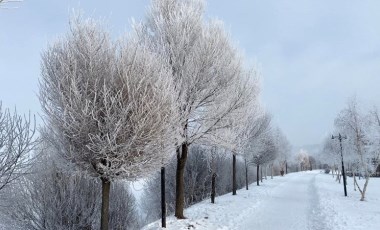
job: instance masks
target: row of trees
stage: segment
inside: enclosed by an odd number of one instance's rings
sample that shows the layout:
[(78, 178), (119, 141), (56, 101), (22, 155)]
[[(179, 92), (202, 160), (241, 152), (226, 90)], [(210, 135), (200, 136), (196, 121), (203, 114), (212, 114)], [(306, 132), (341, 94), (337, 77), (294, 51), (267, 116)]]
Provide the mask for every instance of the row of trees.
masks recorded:
[[(38, 155), (33, 162), (33, 172), (25, 170), (23, 177), (14, 183), (8, 183), (8, 189), (2, 194), (5, 199), (6, 212), (24, 228), (29, 229), (97, 229), (100, 224), (98, 219), (101, 205), (101, 183), (95, 179), (76, 170), (72, 172), (66, 162), (57, 155), (55, 147), (51, 145), (47, 137), (50, 132), (44, 131), (36, 148)], [(185, 200), (185, 207), (210, 197), (211, 177), (211, 160), (214, 155), (213, 163), (217, 178), (215, 196), (231, 192), (232, 188), (231, 176), (232, 172), (231, 161), (232, 154), (224, 149), (213, 147), (195, 145), (190, 149), (189, 162), (186, 167)], [(110, 216), (109, 225), (111, 229), (124, 229), (128, 226), (134, 228), (138, 228), (139, 224), (154, 220), (160, 215), (159, 209), (160, 203), (159, 181), (157, 173), (147, 184), (144, 194), (142, 207), (145, 218), (139, 218), (134, 198), (129, 191), (128, 187), (124, 182), (111, 185)], [(166, 194), (168, 198), (168, 214), (174, 211), (175, 203), (175, 169), (176, 163), (173, 158), (167, 168), (167, 189)], [(237, 164), (237, 188), (241, 188), (244, 184), (253, 182), (256, 173), (248, 168), (243, 157), (238, 157)], [(267, 174), (266, 170), (260, 173), (261, 178)], [(267, 168), (271, 164), (263, 162), (263, 166)], [(278, 168), (274, 174), (280, 173)], [(146, 221), (139, 222), (138, 218)], [(244, 170), (248, 170), (246, 176)], [(259, 174), (256, 179), (259, 180)]]
[(140, 40), (154, 52), (160, 54), (170, 69), (176, 90), (176, 101), (177, 111), (180, 115), (178, 126), (180, 131), (176, 144), (177, 167), (176, 172), (176, 200), (175, 217), (184, 219), (184, 174), (190, 146), (195, 143), (203, 143), (209, 145), (220, 143), (233, 149), (239, 134), (246, 123), (248, 117), (258, 114), (257, 96), (259, 91), (258, 86), (258, 74), (256, 69), (247, 70), (243, 66), (243, 58), (238, 50), (234, 47), (229, 36), (225, 31), (221, 22), (216, 20), (207, 20), (203, 19), (204, 11), (204, 1), (188, 1), (167, 0), (163, 1), (153, 1), (145, 22), (135, 26)]
[[(232, 158), (232, 189), (234, 195), (238, 186), (236, 172), (237, 156), (243, 156), (247, 189), (248, 189), (248, 165), (255, 165), (258, 173), (260, 167), (271, 165), (271, 171), (278, 155), (283, 169), (287, 161), (290, 148), (285, 136), (278, 130), (271, 128), (270, 117), (262, 108), (258, 99), (260, 74), (255, 67), (246, 69), (241, 52), (235, 47), (220, 21), (204, 19), (204, 2), (196, 0), (153, 0), (144, 21), (134, 24), (132, 32), (121, 39), (114, 41), (101, 23), (90, 19), (85, 20), (78, 16), (71, 20), (69, 32), (51, 45), (43, 52), (39, 96), (44, 113), (45, 127), (41, 128), (40, 140), (34, 137), (35, 129), (29, 119), (22, 119), (15, 113), (14, 117), (6, 110), (3, 116), (0, 112), (0, 147), (2, 160), (0, 164), (0, 182), (5, 186), (29, 171), (29, 162), (35, 158), (43, 163), (34, 163), (35, 175), (23, 177), (19, 184), (9, 187), (20, 192), (11, 194), (25, 201), (17, 204), (14, 212), (10, 212), (14, 218), (26, 221), (25, 226), (34, 229), (93, 229), (95, 225), (105, 229), (122, 229), (134, 219), (125, 216), (135, 211), (127, 189), (116, 181), (131, 180), (148, 177), (175, 157), (175, 198), (174, 213), (177, 218), (184, 218), (185, 194), (198, 183), (185, 188), (185, 173), (191, 176), (198, 165), (187, 165), (188, 158), (199, 148), (207, 149), (207, 163), (214, 179), (223, 168), (218, 161), (223, 153)], [(196, 202), (203, 195), (192, 194), (189, 203)], [(215, 180), (211, 180), (214, 197), (217, 193)], [(54, 166), (45, 169), (47, 162)], [(96, 219), (100, 211), (100, 222)], [(101, 190), (101, 200), (97, 199)]]
[[(349, 100), (346, 106), (337, 116), (334, 123), (334, 133), (340, 133), (344, 138), (342, 141), (345, 168), (353, 173), (354, 183), (354, 189), (358, 189), (361, 195), (361, 201), (365, 200), (365, 196), (370, 178), (371, 175), (375, 174), (376, 170), (379, 166), (380, 161), (380, 118), (378, 109), (375, 107), (367, 111), (363, 111), (355, 97)], [(339, 142), (330, 138), (332, 137), (327, 137), (324, 144), (323, 154), (325, 162), (342, 171), (339, 163), (341, 160)], [(365, 182), (362, 188), (357, 182), (356, 177), (357, 175), (365, 177)], [(338, 180), (340, 178), (338, 174)]]
[[(211, 203), (218, 203), (217, 196), (232, 192), (233, 186), (231, 178), (233, 170), (232, 163), (233, 154), (222, 148), (212, 148), (195, 144), (191, 147), (187, 164), (185, 170), (185, 207), (188, 207), (196, 203), (210, 198)], [(157, 171), (154, 176), (146, 180), (141, 200), (141, 218), (145, 221), (141, 221), (146, 224), (161, 218), (161, 208), (160, 175)], [(236, 187), (239, 189), (245, 187), (247, 182), (250, 184), (254, 182), (258, 179), (259, 181), (272, 175), (280, 175), (280, 167), (278, 163), (274, 161), (272, 173), (272, 165), (268, 163), (260, 166), (260, 171), (258, 176), (256, 173), (256, 166), (252, 165), (246, 166), (245, 159), (241, 156), (237, 156), (236, 163)], [(166, 211), (167, 215), (175, 213), (175, 186), (176, 160), (175, 158), (165, 167), (166, 175), (165, 191), (166, 199)], [(214, 164), (211, 167), (210, 163)]]

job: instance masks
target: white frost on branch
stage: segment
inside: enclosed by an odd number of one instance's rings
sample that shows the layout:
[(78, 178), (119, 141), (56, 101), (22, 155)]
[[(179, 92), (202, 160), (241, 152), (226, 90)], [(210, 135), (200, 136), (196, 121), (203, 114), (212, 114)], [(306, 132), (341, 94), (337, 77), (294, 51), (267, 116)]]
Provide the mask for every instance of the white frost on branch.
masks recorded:
[(159, 54), (167, 63), (170, 67), (175, 86), (179, 111), (181, 115), (180, 126), (182, 130), (183, 140), (179, 140), (178, 147), (183, 143), (190, 144), (194, 142), (208, 142), (217, 136), (220, 131), (231, 126), (231, 119), (239, 120), (239, 111), (253, 100), (255, 100), (258, 93), (258, 87), (257, 82), (258, 74), (256, 70), (248, 71), (244, 70), (241, 56), (236, 48), (232, 44), (230, 37), (225, 31), (221, 22), (216, 20), (205, 22), (202, 16), (204, 11), (204, 1), (188, 0), (184, 1), (172, 0), (156, 1), (152, 5), (148, 14), (147, 22), (135, 25), (135, 30), (141, 41), (148, 45), (150, 49)]
[(280, 167), (281, 172), (286, 170), (286, 166), (291, 157), (291, 146), (287, 138), (281, 130), (282, 129), (278, 128), (274, 130), (274, 136), (275, 142), (277, 146), (277, 150), (278, 152), (277, 157), (277, 161)]
[(351, 98), (346, 107), (340, 112), (335, 120), (335, 125), (338, 131), (348, 137), (344, 142), (344, 149), (345, 159), (348, 158), (349, 162), (354, 165), (353, 169), (358, 171), (354, 173), (361, 173), (366, 179), (364, 186), (361, 188), (357, 182), (356, 185), (361, 194), (361, 201), (365, 200), (365, 195), (371, 174), (374, 173), (378, 165), (379, 159), (379, 123), (376, 109), (368, 114), (363, 113), (359, 104), (356, 98)]
[(173, 154), (173, 141), (178, 135), (174, 127), (178, 117), (174, 102), (175, 98), (174, 87), (169, 69), (161, 62), (160, 58), (153, 54), (145, 47), (140, 45), (133, 36), (117, 42), (111, 41), (107, 32), (103, 31), (96, 22), (89, 20), (83, 22), (79, 19), (75, 19), (71, 24), (71, 30), (69, 34), (49, 47), (43, 54), (42, 71), (42, 78), (40, 84), (40, 98), (48, 122), (61, 148), (61, 153), (65, 158), (91, 174), (107, 180), (118, 178), (134, 179), (145, 176), (165, 164)]
[(16, 111), (12, 114), (8, 109), (3, 110), (2, 105), (0, 100), (0, 190), (28, 172), (33, 165), (34, 158), (33, 151), (38, 141), (36, 137), (35, 119), (30, 117), (23, 117), (18, 115)]

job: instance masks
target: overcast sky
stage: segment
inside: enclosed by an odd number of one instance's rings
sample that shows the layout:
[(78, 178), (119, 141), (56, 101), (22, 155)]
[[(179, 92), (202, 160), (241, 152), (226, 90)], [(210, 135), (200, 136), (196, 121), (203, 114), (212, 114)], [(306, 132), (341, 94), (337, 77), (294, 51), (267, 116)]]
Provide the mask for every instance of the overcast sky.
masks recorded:
[[(380, 104), (380, 1), (313, 0), (207, 0), (206, 17), (218, 18), (224, 22), (227, 29), (250, 62), (259, 62), (263, 74), (262, 87), (262, 100), (267, 109), (272, 113), (276, 124), (284, 131), (293, 146), (299, 146), (320, 143), (324, 136), (332, 131), (334, 117), (345, 105), (348, 98), (354, 95), (368, 106)], [(0, 9), (0, 99), (3, 103), (3, 107), (17, 107), (18, 111), (24, 113), (40, 113), (40, 106), (37, 96), (40, 71), (40, 55), (48, 44), (67, 31), (69, 18), (73, 10), (84, 12), (85, 16), (106, 19), (114, 37), (129, 31), (131, 18), (142, 19), (150, 0), (114, 0), (110, 1), (88, 0), (25, 0), (21, 3), (7, 5), (18, 6), (18, 9)]]

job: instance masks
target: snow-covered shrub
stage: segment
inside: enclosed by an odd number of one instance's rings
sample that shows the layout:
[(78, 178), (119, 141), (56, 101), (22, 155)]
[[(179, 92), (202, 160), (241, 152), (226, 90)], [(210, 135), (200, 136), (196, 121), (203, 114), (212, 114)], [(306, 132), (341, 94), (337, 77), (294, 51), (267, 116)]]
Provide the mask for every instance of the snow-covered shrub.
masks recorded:
[[(75, 174), (60, 170), (55, 162), (51, 160), (46, 160), (39, 163), (37, 172), (26, 177), (19, 184), (12, 186), (12, 195), (7, 199), (10, 205), (8, 213), (13, 219), (17, 221), (26, 229), (44, 230), (51, 229), (61, 230), (72, 229), (82, 229), (91, 230), (100, 228), (100, 224), (99, 220), (101, 203), (101, 184), (98, 180), (82, 174), (75, 173)], [(112, 183), (110, 194), (110, 229), (121, 230), (131, 227), (133, 229), (138, 228), (138, 223), (135, 199), (126, 184), (122, 182)]]

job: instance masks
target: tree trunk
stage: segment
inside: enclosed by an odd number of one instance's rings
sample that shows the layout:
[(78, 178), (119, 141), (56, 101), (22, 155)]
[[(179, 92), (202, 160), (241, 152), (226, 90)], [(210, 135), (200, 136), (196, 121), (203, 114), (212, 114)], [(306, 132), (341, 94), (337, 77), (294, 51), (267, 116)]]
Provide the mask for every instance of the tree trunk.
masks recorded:
[(178, 147), (177, 152), (177, 159), (176, 180), (176, 197), (175, 212), (175, 216), (179, 219), (185, 219), (185, 217), (183, 213), (184, 209), (185, 202), (184, 195), (184, 178), (185, 166), (188, 154), (188, 147), (187, 143), (183, 143), (181, 147), (181, 151)]
[(366, 179), (363, 189), (362, 194), (361, 192), (361, 197), (360, 201), (364, 201), (365, 199), (365, 195), (367, 187), (369, 180), (369, 175), (367, 175), (365, 179)]
[(259, 164), (257, 164), (257, 186), (261, 185), (259, 183)]
[(250, 189), (248, 187), (248, 168), (246, 158), (245, 161), (245, 176), (246, 186), (246, 190)]
[(233, 185), (233, 194), (231, 195), (236, 195), (237, 186), (236, 175), (236, 156), (237, 155), (233, 154), (233, 176), (232, 180), (233, 184), (232, 187)]
[(334, 170), (335, 169), (331, 168), (331, 172), (333, 179), (334, 177)]
[(274, 169), (273, 170), (273, 165), (272, 163), (271, 170), (271, 179), (273, 179)]
[(260, 175), (261, 181), (262, 184), (263, 182), (263, 168), (261, 165), (261, 170), (259, 171), (261, 171)]
[(285, 167), (286, 171), (285, 170), (285, 174), (288, 174), (288, 166), (286, 161)]
[(268, 165), (266, 165), (265, 170), (265, 180), (267, 180), (267, 173)]
[(340, 185), (341, 181), (341, 174), (339, 170), (337, 172), (337, 179), (336, 179), (339, 183)]
[(366, 181), (363, 188), (363, 191), (360, 187), (355, 178), (354, 179), (354, 184), (355, 182), (358, 189), (361, 194), (361, 197), (360, 201), (364, 201), (365, 199), (365, 195), (367, 187), (369, 180), (369, 176), (365, 178), (366, 180)]
[(216, 189), (216, 174), (214, 171), (212, 175), (211, 188), (211, 203), (215, 203)]
[(161, 205), (162, 223), (162, 227), (165, 228), (166, 228), (166, 208), (165, 191), (165, 167), (161, 167)]
[(109, 216), (109, 202), (110, 190), (110, 186), (111, 182), (110, 181), (106, 179), (102, 179), (102, 198), (101, 217), (101, 230), (108, 230)]

